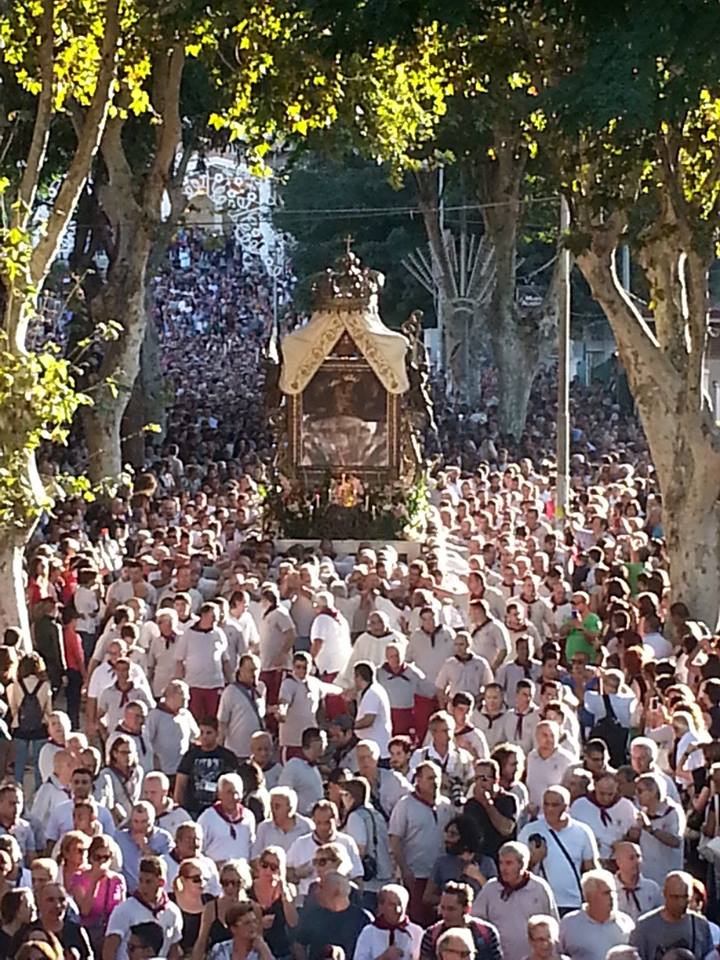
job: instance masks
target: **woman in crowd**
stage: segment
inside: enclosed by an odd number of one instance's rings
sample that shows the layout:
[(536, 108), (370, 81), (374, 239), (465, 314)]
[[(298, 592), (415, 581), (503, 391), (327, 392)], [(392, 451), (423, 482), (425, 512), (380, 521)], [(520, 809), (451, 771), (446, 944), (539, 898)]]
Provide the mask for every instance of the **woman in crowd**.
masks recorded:
[(256, 914), (253, 905), (249, 903), (237, 903), (230, 907), (227, 914), (227, 923), (231, 936), (230, 940), (217, 944), (211, 949), (209, 956), (210, 960), (273, 960), (273, 957), (261, 933), (261, 928)]
[(202, 862), (194, 857), (181, 861), (173, 886), (173, 891), (169, 898), (179, 907), (182, 914), (183, 922), (182, 938), (180, 945), (184, 954), (189, 954), (197, 941), (200, 930), (202, 916), (207, 904), (214, 900), (212, 896), (204, 891), (203, 866)]
[(35, 904), (31, 888), (18, 887), (7, 892), (0, 901), (0, 960), (12, 960), (16, 952), (16, 945), (21, 931), (31, 923), (35, 915)]
[(70, 890), (76, 877), (88, 868), (88, 853), (91, 841), (86, 834), (76, 830), (71, 830), (63, 835), (60, 842), (60, 847), (57, 858), (61, 870), (59, 878), (66, 890)]
[(12, 718), (11, 728), (15, 747), (15, 779), (22, 785), (27, 759), (30, 755), (36, 791), (41, 783), (39, 765), (40, 750), (47, 739), (47, 726), (52, 709), (52, 694), (43, 659), (36, 653), (24, 655), (19, 663), (16, 678), (8, 688), (8, 703)]
[(370, 785), (364, 777), (357, 777), (344, 784), (342, 798), (346, 814), (343, 831), (354, 839), (365, 871), (363, 887), (363, 904), (367, 909), (374, 910), (376, 906), (377, 892), (383, 884), (389, 881), (393, 875), (393, 868), (389, 853), (389, 844), (387, 824), (384, 818), (370, 803)]
[(205, 960), (207, 952), (215, 946), (231, 939), (232, 935), (227, 918), (229, 912), (233, 907), (249, 902), (248, 892), (253, 882), (244, 860), (230, 860), (225, 862), (219, 874), (219, 879), (222, 890), (221, 896), (205, 905), (201, 918), (200, 927), (196, 942), (192, 952), (192, 960)]
[(128, 736), (120, 735), (113, 742), (109, 752), (108, 763), (99, 773), (96, 790), (105, 791), (113, 797), (114, 803), (111, 811), (117, 825), (122, 826), (127, 824), (132, 808), (141, 798), (141, 789), (143, 772), (138, 760), (137, 749), (133, 740)]
[(668, 872), (683, 869), (683, 839), (685, 828), (685, 815), (681, 807), (668, 798), (666, 781), (658, 774), (648, 773), (638, 777), (636, 781), (636, 796), (640, 811), (637, 827), (633, 827), (627, 834), (627, 838), (639, 844), (642, 852), (643, 874), (656, 882), (661, 888)]
[[(331, 873), (339, 873), (345, 876), (349, 876), (351, 871), (351, 861), (344, 847), (338, 843), (331, 842), (316, 847), (313, 856), (313, 866), (318, 878), (311, 883), (303, 905), (306, 908), (313, 904), (324, 905), (326, 901), (325, 880)], [(358, 901), (360, 897), (357, 887), (353, 885), (351, 900)]]
[(299, 917), (295, 901), (296, 892), (294, 887), (288, 884), (286, 873), (286, 852), (279, 846), (269, 846), (263, 850), (257, 862), (257, 871), (250, 893), (250, 899), (257, 904), (262, 912), (262, 925), (264, 938), (275, 960), (288, 960), (291, 954), (292, 930), (298, 925)]
[(111, 869), (115, 847), (114, 842), (104, 835), (99, 835), (90, 841), (86, 866), (74, 875), (66, 889), (75, 899), (80, 915), (80, 923), (85, 928), (96, 955), (100, 955), (103, 940), (109, 917), (115, 907), (126, 899), (126, 884), (123, 876)]

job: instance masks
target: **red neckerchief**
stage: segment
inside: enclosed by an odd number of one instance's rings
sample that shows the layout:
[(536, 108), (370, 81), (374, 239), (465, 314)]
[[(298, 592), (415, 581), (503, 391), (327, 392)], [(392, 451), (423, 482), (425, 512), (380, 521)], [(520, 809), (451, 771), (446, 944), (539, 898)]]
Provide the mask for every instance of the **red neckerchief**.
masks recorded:
[(516, 720), (515, 735), (517, 739), (521, 738), (523, 733), (523, 727), (524, 719), (529, 716), (530, 712), (529, 710), (526, 714), (522, 714), (515, 710)]
[(397, 671), (393, 670), (393, 669), (387, 661), (382, 665), (386, 671), (394, 676), (399, 676), (406, 672), (407, 668), (407, 663), (401, 663)]
[(132, 897), (142, 904), (153, 916), (155, 918), (167, 908), (169, 901), (168, 896), (163, 892), (161, 892), (159, 903), (155, 905), (148, 903), (137, 891), (131, 895)]
[(326, 607), (318, 612), (317, 616), (327, 615), (337, 622), (339, 622), (339, 612), (335, 609), (328, 608)]
[(248, 684), (242, 681), (237, 680), (238, 684), (248, 690), (252, 695), (256, 700), (259, 696), (258, 689), (256, 684)]
[(643, 913), (637, 894), (640, 889), (640, 885), (632, 886), (626, 886), (621, 879), (622, 889), (633, 902), (635, 907), (639, 913)]
[(267, 617), (270, 613), (274, 612), (277, 608), (278, 608), (276, 603), (275, 605), (271, 606), (265, 611), (262, 613), (263, 619)]
[(467, 725), (460, 729), (455, 731), (455, 736), (461, 736), (473, 732), (475, 728), (471, 725)]
[(426, 800), (414, 789), (412, 796), (421, 803), (430, 809), (436, 822), (437, 822), (437, 811), (436, 804), (430, 802)]
[(488, 723), (488, 730), (492, 729), (494, 722), (495, 722), (501, 719), (506, 715), (502, 712), (494, 716), (488, 714), (483, 712), (481, 716), (485, 717)]
[(516, 884), (512, 884), (506, 883), (500, 879), (500, 883), (502, 887), (502, 891), (500, 895), (502, 900), (505, 901), (509, 900), (513, 893), (522, 889), (528, 885), (530, 881), (530, 873), (526, 872), (521, 880)]
[(65, 743), (61, 743), (51, 738), (47, 742), (52, 745), (57, 746), (62, 749), (65, 749)]
[(165, 641), (165, 647), (166, 651), (177, 641), (177, 637), (173, 632), (170, 637), (161, 634), (161, 636)]
[(130, 695), (135, 689), (132, 684), (129, 689), (125, 690), (121, 690), (116, 681), (114, 685), (115, 687), (121, 695), (119, 706), (122, 707), (126, 706), (129, 701), (130, 703)]
[(213, 806), (213, 808), (218, 815), (230, 826), (230, 835), (233, 840), (237, 840), (237, 833), (235, 829), (235, 825), (241, 822), (243, 817), (244, 811), (242, 804), (237, 805), (235, 817), (227, 814), (222, 808), (222, 804), (218, 801)]
[(393, 946), (395, 942), (395, 933), (399, 930), (405, 932), (408, 928), (410, 920), (405, 915), (402, 919), (395, 923), (391, 923), (387, 921), (382, 917), (378, 917), (373, 924), (377, 929), (384, 930), (389, 932), (389, 946)]
[(612, 818), (609, 811), (617, 802), (617, 800), (612, 803), (614, 804), (604, 805), (599, 802), (593, 794), (589, 793), (587, 795), (587, 799), (600, 810), (600, 815), (601, 821), (604, 826), (610, 826), (612, 823)]
[(429, 638), (431, 646), (434, 650), (435, 646), (436, 637), (441, 630), (443, 626), (439, 625), (433, 629), (432, 633), (428, 634), (423, 630)]

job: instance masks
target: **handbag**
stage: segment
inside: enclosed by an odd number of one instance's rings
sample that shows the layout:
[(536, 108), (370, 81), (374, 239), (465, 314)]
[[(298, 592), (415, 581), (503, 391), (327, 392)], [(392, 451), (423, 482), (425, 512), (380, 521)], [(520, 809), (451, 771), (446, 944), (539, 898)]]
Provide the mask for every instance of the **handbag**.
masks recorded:
[(372, 813), (361, 808), (361, 815), (367, 812), (371, 823), (372, 839), (372, 848), (373, 854), (369, 853), (367, 847), (365, 853), (361, 859), (361, 863), (363, 868), (363, 880), (367, 882), (376, 879), (378, 870), (376, 854), (377, 848), (377, 835), (375, 822)]

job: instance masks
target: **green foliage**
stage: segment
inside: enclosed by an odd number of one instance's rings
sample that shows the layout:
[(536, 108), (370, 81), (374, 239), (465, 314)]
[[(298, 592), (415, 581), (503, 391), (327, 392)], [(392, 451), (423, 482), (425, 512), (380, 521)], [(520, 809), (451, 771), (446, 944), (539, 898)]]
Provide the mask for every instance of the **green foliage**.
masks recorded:
[[(354, 238), (353, 248), (367, 266), (386, 273), (386, 282), (381, 301), (381, 311), (384, 321), (398, 328), (413, 309), (422, 309), (430, 321), (434, 310), (431, 296), (415, 281), (402, 264), (403, 258), (419, 247), (426, 248), (427, 240), (420, 216), (407, 213), (416, 203), (413, 191), (408, 189), (395, 190), (388, 184), (388, 170), (351, 155), (335, 160), (312, 153), (293, 167), (287, 180), (280, 188), (282, 203), (275, 211), (275, 226), (293, 236), (292, 261), (298, 281), (294, 302), (300, 310), (309, 310), (312, 277), (332, 264), (344, 248), (343, 240), (348, 234)], [(379, 211), (358, 216), (320, 212), (332, 209), (354, 209)], [(397, 214), (382, 211), (393, 206), (405, 212)]]
[(277, 477), (259, 489), (262, 501), (264, 529), (268, 535), (302, 539), (328, 538), (333, 539), (407, 540), (418, 539), (424, 534), (429, 517), (430, 504), (429, 491), (426, 477), (422, 474), (414, 485), (409, 486), (399, 483), (368, 486), (353, 506), (340, 506), (333, 496), (333, 485), (329, 477), (326, 483), (309, 489), (302, 483), (289, 484), (284, 478)]
[(70, 364), (50, 348), (38, 353), (18, 354), (10, 349), (5, 335), (0, 337), (0, 408), (4, 412), (0, 422), (0, 526), (24, 529), (53, 503), (48, 495), (42, 496), (28, 477), (28, 460), (44, 442), (62, 444), (66, 442), (72, 420), (79, 406), (90, 402), (89, 398), (77, 391)]

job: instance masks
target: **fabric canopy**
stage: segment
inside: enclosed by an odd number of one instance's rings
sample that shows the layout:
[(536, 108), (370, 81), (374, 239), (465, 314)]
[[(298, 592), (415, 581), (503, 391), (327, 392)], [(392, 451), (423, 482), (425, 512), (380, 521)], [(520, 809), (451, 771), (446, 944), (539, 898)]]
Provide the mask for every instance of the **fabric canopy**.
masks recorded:
[(343, 333), (347, 331), (386, 390), (393, 394), (402, 394), (409, 389), (405, 361), (408, 344), (404, 336), (387, 328), (379, 315), (374, 297), (370, 305), (361, 310), (356, 307), (340, 306), (315, 312), (307, 325), (287, 335), (281, 344), (283, 360), (279, 388), (287, 394), (300, 394), (312, 379)]

